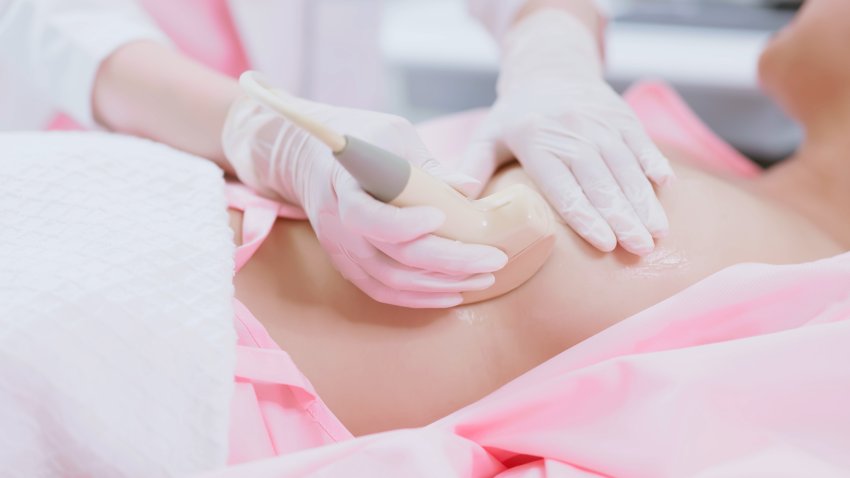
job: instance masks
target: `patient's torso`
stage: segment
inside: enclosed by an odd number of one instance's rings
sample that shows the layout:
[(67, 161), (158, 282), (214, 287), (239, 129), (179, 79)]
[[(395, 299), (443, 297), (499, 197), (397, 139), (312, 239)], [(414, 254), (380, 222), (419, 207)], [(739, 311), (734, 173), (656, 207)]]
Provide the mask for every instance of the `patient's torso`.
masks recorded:
[[(235, 278), (237, 297), (251, 310), (307, 376), (334, 413), (355, 434), (425, 424), (474, 401), (527, 370), (609, 326), (668, 297), (723, 267), (742, 262), (792, 263), (812, 260), (843, 252), (839, 245), (801, 218), (706, 173), (679, 165), (677, 182), (659, 194), (671, 220), (670, 236), (658, 242), (656, 251), (641, 260), (621, 251), (604, 255), (589, 246), (564, 226), (558, 228), (556, 249), (548, 262), (532, 280), (513, 292), (488, 302), (439, 311), (403, 309), (376, 303), (341, 277), (332, 267), (307, 223), (279, 220), (266, 242)], [(519, 168), (507, 168), (487, 187), (490, 191), (528, 180)], [(232, 214), (237, 227), (239, 215)]]

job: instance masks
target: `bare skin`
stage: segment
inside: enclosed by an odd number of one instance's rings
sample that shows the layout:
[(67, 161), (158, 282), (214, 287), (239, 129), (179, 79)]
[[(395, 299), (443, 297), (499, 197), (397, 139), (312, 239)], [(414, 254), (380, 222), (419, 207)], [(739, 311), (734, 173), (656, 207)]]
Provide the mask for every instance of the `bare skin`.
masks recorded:
[[(515, 291), (491, 301), (445, 310), (427, 311), (396, 308), (373, 301), (340, 276), (330, 264), (307, 223), (279, 220), (265, 244), (235, 278), (237, 296), (256, 315), (279, 345), (289, 353), (341, 421), (356, 435), (403, 427), (424, 425), (476, 400), (569, 347), (662, 300), (726, 266), (743, 262), (794, 263), (832, 256), (850, 248), (850, 236), (836, 237), (778, 202), (678, 162), (675, 166), (679, 181), (659, 193), (670, 218), (671, 234), (659, 242), (656, 251), (642, 259), (620, 250), (605, 255), (590, 246), (564, 225), (558, 228), (556, 251), (536, 277)], [(519, 166), (503, 169), (488, 187), (489, 193), (519, 182), (532, 185)], [(234, 230), (239, 230), (239, 213), (231, 211)]]
[[(768, 46), (760, 64), (762, 84), (787, 111), (804, 125), (807, 140), (794, 158), (757, 180), (747, 183), (727, 181), (686, 165), (688, 158), (665, 149), (673, 161), (679, 180), (658, 194), (670, 218), (670, 236), (658, 242), (657, 251), (642, 259), (618, 250), (607, 255), (591, 248), (566, 227), (559, 228), (556, 249), (550, 260), (532, 280), (513, 292), (488, 302), (438, 311), (404, 310), (374, 302), (335, 272), (306, 222), (278, 221), (265, 245), (235, 278), (237, 297), (246, 304), (309, 378), (335, 414), (356, 435), (400, 427), (424, 425), (478, 399), (517, 376), (580, 341), (668, 297), (724, 267), (743, 262), (796, 263), (832, 256), (850, 249), (850, 141), (846, 132), (850, 123), (850, 59), (845, 50), (850, 41), (850, 3), (843, 0), (808, 0), (795, 21)], [(488, 187), (489, 193), (517, 182), (530, 183), (522, 171), (514, 166), (499, 173)], [(240, 214), (230, 211), (234, 231), (240, 230)]]

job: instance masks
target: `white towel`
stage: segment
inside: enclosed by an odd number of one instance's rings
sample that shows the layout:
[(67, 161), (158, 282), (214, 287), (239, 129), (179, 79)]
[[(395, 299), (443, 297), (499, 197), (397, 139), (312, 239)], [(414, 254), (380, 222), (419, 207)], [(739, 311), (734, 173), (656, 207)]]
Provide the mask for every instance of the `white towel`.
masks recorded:
[(21, 477), (73, 476), (168, 476), (220, 467), (226, 462), (229, 414), (235, 360), (232, 297), (233, 254), (232, 233), (228, 227), (222, 173), (212, 163), (153, 142), (105, 133), (0, 133), (0, 476)]

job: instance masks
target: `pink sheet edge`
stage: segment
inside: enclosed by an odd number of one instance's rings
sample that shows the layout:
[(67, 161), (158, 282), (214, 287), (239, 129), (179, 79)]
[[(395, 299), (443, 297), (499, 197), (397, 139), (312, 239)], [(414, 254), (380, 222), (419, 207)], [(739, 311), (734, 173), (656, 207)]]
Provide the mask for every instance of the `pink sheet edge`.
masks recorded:
[[(726, 269), (567, 350), (516, 379), (481, 400), (426, 427), (382, 433), (198, 475), (203, 477), (390, 476), (419, 477), (598, 477), (850, 476), (850, 252), (828, 259), (797, 265), (740, 264)], [(716, 153), (712, 169), (748, 178), (759, 173), (703, 126), (664, 85), (643, 84), (627, 95), (654, 138), (662, 124), (678, 126), (695, 141)], [(480, 114), (472, 113), (423, 126), (422, 136), (438, 158), (463, 139)], [(452, 128), (439, 128), (452, 120)]]

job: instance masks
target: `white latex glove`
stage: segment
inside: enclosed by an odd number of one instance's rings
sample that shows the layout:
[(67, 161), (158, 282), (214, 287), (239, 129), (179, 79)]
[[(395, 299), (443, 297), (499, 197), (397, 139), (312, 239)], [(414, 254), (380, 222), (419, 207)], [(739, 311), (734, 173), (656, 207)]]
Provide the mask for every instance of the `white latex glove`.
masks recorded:
[(507, 35), (504, 41), (502, 69), (498, 84), (498, 99), (471, 144), (460, 169), (484, 183), (502, 163), (516, 157), (566, 223), (591, 244), (603, 251), (612, 251), (618, 242), (629, 252), (644, 255), (654, 248), (653, 237), (663, 237), (668, 231), (667, 217), (649, 180), (661, 186), (674, 177), (668, 162), (649, 138), (628, 105), (603, 81), (601, 60), (596, 42), (587, 28), (569, 14), (556, 10), (543, 10), (521, 20)]
[[(354, 179), (334, 158), (329, 148), (286, 119), (250, 98), (240, 98), (230, 109), (223, 133), (223, 145), (226, 156), (241, 180), (262, 194), (299, 205), (304, 209), (322, 246), (342, 275), (377, 301), (401, 306), (438, 308), (455, 306), (462, 301), (460, 292), (485, 289), (494, 283), (493, 272), (506, 265), (507, 256), (496, 247), (467, 244), (431, 235), (445, 220), (444, 212), (434, 207), (400, 208), (380, 202), (361, 189)], [(333, 107), (292, 97), (297, 110), (341, 133), (353, 135), (393, 152), (457, 188), (477, 185), (475, 180), (456, 172), (450, 172), (433, 159), (409, 122), (399, 117), (374, 112)]]

